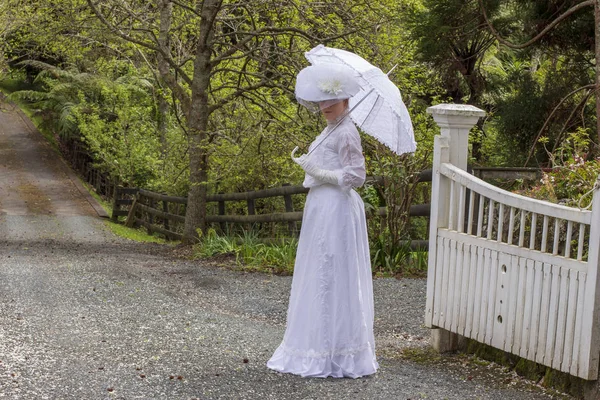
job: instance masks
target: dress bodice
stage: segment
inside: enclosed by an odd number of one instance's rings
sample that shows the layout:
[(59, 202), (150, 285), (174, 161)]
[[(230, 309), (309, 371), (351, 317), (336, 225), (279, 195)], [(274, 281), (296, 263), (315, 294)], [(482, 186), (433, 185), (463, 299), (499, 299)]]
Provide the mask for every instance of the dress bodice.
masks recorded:
[[(358, 187), (363, 185), (366, 176), (365, 167), (365, 163), (359, 133), (349, 117), (345, 117), (342, 121), (330, 122), (326, 128), (318, 135), (309, 148), (310, 154), (310, 158), (318, 167), (335, 172), (338, 177), (338, 184), (344, 188)], [(303, 184), (306, 187), (314, 187), (324, 183), (307, 174)]]

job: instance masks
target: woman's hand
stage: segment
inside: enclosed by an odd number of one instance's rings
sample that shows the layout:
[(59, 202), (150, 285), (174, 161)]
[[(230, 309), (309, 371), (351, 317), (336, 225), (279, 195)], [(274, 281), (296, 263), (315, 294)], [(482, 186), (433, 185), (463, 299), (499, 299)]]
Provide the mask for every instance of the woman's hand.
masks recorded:
[(307, 154), (303, 155), (299, 157), (295, 157), (295, 154), (299, 147), (295, 147), (291, 154), (291, 157), (293, 161), (302, 167), (305, 172), (313, 177), (326, 183), (334, 184), (338, 184), (338, 180), (337, 176), (335, 172), (319, 168), (316, 164), (314, 164)]
[(312, 170), (313, 171), (317, 170), (319, 168), (313, 163), (312, 163), (307, 154), (305, 154), (299, 157), (295, 157), (295, 154), (299, 148), (296, 146), (293, 150), (291, 154), (291, 157), (293, 161), (303, 168), (304, 171), (310, 174)]

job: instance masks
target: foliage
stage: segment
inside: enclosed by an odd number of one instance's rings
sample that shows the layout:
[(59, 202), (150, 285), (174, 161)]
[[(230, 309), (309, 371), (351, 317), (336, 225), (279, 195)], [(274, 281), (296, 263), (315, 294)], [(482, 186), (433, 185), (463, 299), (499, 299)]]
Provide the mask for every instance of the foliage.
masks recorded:
[[(581, 206), (586, 207), (591, 201), (591, 191), (600, 173), (600, 157), (589, 158), (589, 146), (590, 142), (588, 132), (583, 129), (570, 134), (562, 147), (549, 155), (553, 162), (553, 167), (551, 171), (544, 174), (539, 184), (532, 188), (521, 193), (527, 196), (542, 199), (575, 207)], [(543, 138), (542, 142), (549, 142)]]
[[(424, 226), (413, 222), (409, 215), (410, 205), (426, 203), (426, 200), (417, 189), (422, 185), (419, 181), (419, 173), (428, 165), (429, 152), (421, 150), (417, 155), (408, 154), (401, 156), (394, 155), (382, 145), (373, 141), (367, 141), (368, 165), (376, 179), (363, 190), (363, 197), (367, 211), (371, 217), (369, 221), (369, 238), (371, 245), (371, 257), (374, 271), (382, 271), (389, 274), (406, 273), (415, 268), (414, 261), (411, 257), (410, 243), (411, 239), (421, 239), (426, 237), (427, 232)], [(380, 207), (385, 207), (386, 213), (385, 217), (378, 217)], [(423, 269), (423, 265), (417, 265), (416, 270)]]
[(242, 235), (236, 237), (226, 236), (219, 236), (214, 229), (208, 229), (205, 235), (201, 236), (200, 242), (194, 246), (196, 256), (205, 257), (212, 257), (216, 255), (229, 255), (234, 257), (239, 267), (246, 270), (256, 270), (280, 274), (292, 274), (296, 252), (297, 240), (293, 239), (283, 238), (274, 242), (266, 243), (259, 240), (258, 236), (250, 232), (246, 232)]

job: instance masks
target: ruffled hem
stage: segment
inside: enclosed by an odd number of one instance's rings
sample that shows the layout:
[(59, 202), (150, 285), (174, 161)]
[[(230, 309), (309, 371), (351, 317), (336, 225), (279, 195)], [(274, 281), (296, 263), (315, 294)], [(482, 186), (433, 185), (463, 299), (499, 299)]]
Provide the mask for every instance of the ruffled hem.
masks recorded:
[(281, 344), (267, 363), (267, 367), (276, 371), (284, 373), (289, 373), (306, 377), (327, 378), (325, 377), (344, 378), (358, 378), (370, 375), (376, 372), (379, 366), (376, 360), (372, 345), (367, 345), (365, 348), (354, 353), (345, 352), (340, 354), (315, 357), (307, 356), (301, 356), (290, 352)]

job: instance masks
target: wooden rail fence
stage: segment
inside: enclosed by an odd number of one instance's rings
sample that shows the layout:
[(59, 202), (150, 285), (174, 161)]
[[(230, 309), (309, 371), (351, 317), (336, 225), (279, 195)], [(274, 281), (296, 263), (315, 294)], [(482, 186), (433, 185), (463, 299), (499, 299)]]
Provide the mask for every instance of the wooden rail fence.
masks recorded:
[[(73, 168), (99, 195), (113, 200), (112, 220), (116, 222), (122, 217), (127, 217), (126, 223), (130, 226), (145, 226), (149, 234), (158, 233), (171, 240), (181, 240), (187, 202), (185, 197), (171, 196), (137, 188), (123, 187), (117, 184), (109, 175), (94, 167), (94, 161), (83, 143), (75, 140), (61, 141), (62, 153)], [(209, 195), (207, 199), (208, 203), (217, 203), (216, 214), (208, 215), (207, 222), (218, 225), (221, 231), (226, 232), (228, 224), (243, 225), (250, 229), (253, 224), (272, 223), (287, 223), (287, 235), (296, 236), (298, 232), (297, 223), (301, 221), (303, 212), (295, 210), (292, 196), (309, 193), (307, 188), (286, 184), (281, 187), (256, 191)], [(472, 169), (474, 175), (482, 179), (523, 179), (536, 180), (541, 176), (541, 170), (532, 168), (504, 168), (477, 167)], [(284, 206), (282, 211), (262, 214), (257, 212), (256, 202), (261, 199), (283, 196)], [(410, 205), (409, 216), (414, 217), (430, 217), (430, 204)], [(245, 202), (246, 215), (226, 214), (226, 202)], [(419, 182), (432, 182), (431, 169), (420, 172)], [(412, 247), (427, 247), (427, 240), (413, 240)], [(384, 206), (377, 211), (381, 218), (388, 212)], [(374, 176), (371, 180), (378, 180)]]
[[(309, 189), (303, 187), (286, 184), (281, 187), (247, 192), (219, 194), (212, 194), (207, 197), (207, 203), (217, 203), (217, 214), (207, 215), (207, 223), (218, 224), (222, 232), (227, 230), (227, 224), (244, 225), (250, 228), (253, 224), (264, 223), (287, 223), (287, 235), (294, 236), (298, 234), (297, 223), (302, 220), (303, 212), (294, 210), (292, 196), (308, 193)], [(114, 193), (112, 219), (116, 221), (123, 216), (127, 216), (125, 223), (128, 227), (143, 226), (147, 228), (149, 234), (158, 233), (172, 240), (180, 240), (182, 236), (187, 198), (161, 194), (142, 189), (117, 187)], [(284, 208), (281, 212), (273, 212), (261, 214), (256, 213), (256, 200), (283, 196)], [(246, 202), (246, 215), (236, 215), (226, 214), (226, 202)], [(429, 217), (430, 204), (417, 204), (410, 207), (409, 214), (414, 217)], [(431, 182), (431, 170), (427, 170), (420, 173), (420, 182)], [(381, 207), (378, 211), (378, 216), (386, 216), (386, 207)], [(426, 241), (415, 241), (415, 246), (427, 246)]]

